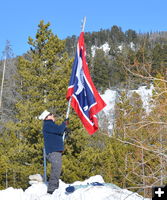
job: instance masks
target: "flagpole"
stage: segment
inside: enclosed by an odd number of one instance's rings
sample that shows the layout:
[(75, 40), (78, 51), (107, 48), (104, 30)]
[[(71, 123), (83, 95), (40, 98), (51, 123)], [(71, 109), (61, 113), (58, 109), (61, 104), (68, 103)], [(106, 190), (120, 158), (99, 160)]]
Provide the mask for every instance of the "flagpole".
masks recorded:
[[(70, 109), (72, 99), (72, 95), (69, 100), (66, 114), (66, 119), (70, 118), (69, 117)], [(86, 21), (86, 17), (84, 17), (82, 21), (81, 33), (82, 32), (84, 32)], [(65, 132), (63, 136), (63, 142), (65, 138)]]
[(82, 27), (82, 32), (84, 32), (86, 21), (86, 15), (83, 20)]
[[(66, 119), (68, 119), (69, 118), (70, 108), (72, 97), (70, 97), (68, 104), (66, 115)], [(81, 31), (84, 32), (86, 21), (86, 17), (84, 17), (82, 25), (82, 27)]]

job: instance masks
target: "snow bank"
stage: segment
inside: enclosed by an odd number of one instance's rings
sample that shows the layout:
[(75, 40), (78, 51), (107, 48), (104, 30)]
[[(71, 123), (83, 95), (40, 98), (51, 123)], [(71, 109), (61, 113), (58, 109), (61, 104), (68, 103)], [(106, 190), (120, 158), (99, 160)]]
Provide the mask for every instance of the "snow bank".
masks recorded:
[[(77, 186), (82, 188), (77, 189), (73, 192), (72, 193), (68, 193), (67, 194), (66, 189), (69, 185), (69, 184), (67, 184), (60, 180), (60, 185), (59, 189), (55, 190), (53, 194), (52, 195), (48, 194), (47, 193), (47, 185), (41, 182), (35, 183), (34, 183), (24, 191), (21, 189), (8, 188), (8, 189), (0, 191), (0, 200), (126, 200), (147, 200), (144, 198), (136, 193), (134, 193), (125, 189), (122, 189), (113, 184), (105, 184), (103, 178), (99, 175), (95, 175), (97, 176), (93, 176), (86, 180), (81, 182), (82, 181), (77, 181), (72, 184), (70, 184), (70, 186)], [(87, 185), (94, 182), (103, 183), (104, 186), (95, 186), (89, 185), (91, 186)]]
[(5, 190), (0, 191), (0, 199), (3, 200), (21, 200), (25, 199), (24, 196), (24, 191), (21, 189), (15, 189), (11, 187), (9, 188), (8, 188)]

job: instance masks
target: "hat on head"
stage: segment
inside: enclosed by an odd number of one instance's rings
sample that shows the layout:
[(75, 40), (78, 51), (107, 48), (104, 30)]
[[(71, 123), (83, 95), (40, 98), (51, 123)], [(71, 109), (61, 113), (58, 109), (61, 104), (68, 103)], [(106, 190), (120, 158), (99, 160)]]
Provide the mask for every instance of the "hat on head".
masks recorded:
[(39, 117), (39, 120), (44, 120), (50, 113), (50, 111), (49, 113), (46, 109)]

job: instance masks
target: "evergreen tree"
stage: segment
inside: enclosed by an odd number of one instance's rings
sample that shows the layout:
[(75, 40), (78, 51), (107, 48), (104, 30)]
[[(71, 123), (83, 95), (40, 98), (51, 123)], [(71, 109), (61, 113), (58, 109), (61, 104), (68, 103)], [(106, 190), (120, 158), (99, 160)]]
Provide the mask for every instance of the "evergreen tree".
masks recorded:
[(19, 93), (20, 97), (15, 105), (16, 112), (15, 119), (15, 123), (13, 122), (9, 129), (7, 124), (5, 134), (9, 134), (12, 138), (12, 133), (16, 134), (17, 141), (16, 152), (20, 146), (24, 146), (24, 150), (19, 155), (17, 160), (20, 166), (15, 173), (19, 173), (18, 184), (24, 187), (27, 185), (27, 179), (30, 174), (39, 173), (43, 174), (43, 166), (42, 151), (43, 147), (42, 124), (38, 119), (38, 116), (46, 109), (54, 113), (56, 113), (58, 122), (62, 122), (65, 117), (67, 102), (65, 97), (70, 76), (70, 70), (72, 62), (64, 51), (64, 41), (62, 41), (55, 35), (52, 32), (49, 28), (50, 24), (49, 23), (45, 24), (42, 20), (38, 26), (38, 28), (35, 39), (29, 38), (28, 42), (31, 46), (30, 51), (27, 53), (26, 58), (19, 56), (17, 70), (18, 70), (17, 81), (19, 88)]
[(5, 50), (4, 48), (3, 55), (3, 59), (0, 63), (1, 73), (0, 75), (4, 73), (4, 79), (3, 84), (1, 79), (0, 77), (1, 88), (1, 92), (2, 92), (0, 109), (1, 119), (2, 126), (8, 120), (12, 118), (13, 114), (13, 112), (10, 112), (14, 109), (13, 105), (16, 99), (16, 95), (17, 96), (15, 91), (16, 91), (15, 83), (14, 74), (16, 74), (16, 59), (13, 58), (13, 53), (10, 42), (8, 41), (6, 41)]
[(133, 42), (135, 45), (137, 42), (137, 34), (134, 30), (130, 29), (126, 31), (125, 34), (126, 39), (127, 43)]
[(74, 34), (73, 36), (69, 37), (66, 38), (65, 42), (65, 46), (67, 51), (69, 55), (69, 56), (74, 57), (75, 55), (76, 48), (77, 42), (77, 38)]
[(125, 37), (123, 32), (120, 27), (119, 27), (115, 25), (111, 28), (111, 31), (110, 35), (111, 33), (111, 38), (113, 43), (119, 44), (123, 42), (124, 42)]
[(105, 55), (104, 51), (101, 49), (97, 49), (95, 55), (93, 63), (92, 77), (95, 84), (97, 88), (97, 89), (102, 90), (104, 90), (109, 84), (109, 68), (107, 58)]
[(152, 53), (152, 60), (153, 58), (152, 65), (152, 75), (154, 76), (159, 73), (166, 75), (167, 78), (166, 72), (167, 64), (167, 45), (163, 45), (157, 44), (153, 50)]

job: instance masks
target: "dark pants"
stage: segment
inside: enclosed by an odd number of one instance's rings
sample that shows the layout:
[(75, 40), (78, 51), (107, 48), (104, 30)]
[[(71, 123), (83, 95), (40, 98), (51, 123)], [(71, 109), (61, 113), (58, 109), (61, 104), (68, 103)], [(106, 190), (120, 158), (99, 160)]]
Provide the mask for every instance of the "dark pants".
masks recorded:
[(51, 191), (52, 192), (59, 187), (59, 180), (61, 172), (62, 166), (62, 153), (60, 152), (52, 152), (53, 153), (49, 153), (47, 156), (47, 160), (48, 159), (50, 163), (51, 161), (51, 171), (49, 180), (48, 185), (48, 191)]

